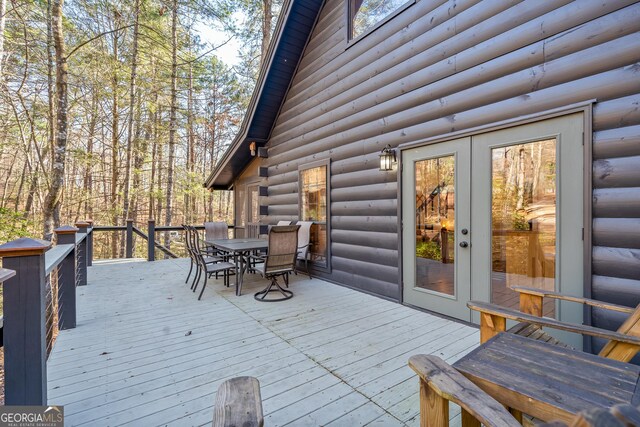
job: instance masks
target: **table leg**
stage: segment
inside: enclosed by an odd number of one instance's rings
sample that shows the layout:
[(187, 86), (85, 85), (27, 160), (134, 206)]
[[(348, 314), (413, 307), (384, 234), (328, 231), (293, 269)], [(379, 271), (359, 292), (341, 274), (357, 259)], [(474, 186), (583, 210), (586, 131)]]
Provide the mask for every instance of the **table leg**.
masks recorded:
[(246, 267), (244, 253), (240, 252), (239, 255), (239, 276), (240, 277), (236, 276), (237, 283), (236, 292), (237, 296), (241, 295), (243, 280), (244, 274)]
[(233, 255), (235, 267), (235, 288), (236, 294), (238, 297), (239, 293), (239, 274), (238, 259), (238, 255), (239, 254), (235, 253)]

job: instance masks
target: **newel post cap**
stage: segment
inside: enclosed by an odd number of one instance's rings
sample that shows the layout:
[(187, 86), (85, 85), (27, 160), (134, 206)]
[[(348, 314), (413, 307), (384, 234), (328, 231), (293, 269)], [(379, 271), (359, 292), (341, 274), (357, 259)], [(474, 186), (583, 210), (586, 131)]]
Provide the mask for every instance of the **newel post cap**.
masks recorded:
[(37, 255), (41, 255), (52, 247), (52, 243), (49, 241), (24, 237), (0, 245), (0, 257), (16, 257)]
[(80, 230), (74, 226), (66, 225), (55, 229), (54, 232), (58, 235), (74, 234), (78, 232)]
[(92, 222), (86, 221), (79, 221), (74, 224), (76, 228), (86, 228), (92, 225)]

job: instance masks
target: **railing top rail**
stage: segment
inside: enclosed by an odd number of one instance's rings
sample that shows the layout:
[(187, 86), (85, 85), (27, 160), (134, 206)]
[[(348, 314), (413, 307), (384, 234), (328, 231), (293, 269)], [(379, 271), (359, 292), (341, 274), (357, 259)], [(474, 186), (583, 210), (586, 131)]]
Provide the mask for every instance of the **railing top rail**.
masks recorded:
[(76, 233), (75, 241), (75, 245), (78, 246), (82, 241), (86, 239), (88, 234), (90, 231), (86, 232), (88, 233)]
[[(124, 225), (96, 225), (91, 229), (94, 231), (126, 231), (128, 226)], [(180, 225), (173, 226), (154, 226), (156, 232), (169, 231), (182, 231), (183, 227)], [(200, 230), (204, 229), (204, 225), (194, 225), (195, 228)], [(229, 230), (235, 227), (232, 225), (228, 225)], [(139, 228), (134, 225), (133, 228), (135, 232), (136, 227), (139, 231)]]
[(1, 283), (5, 281), (14, 276), (15, 276), (16, 272), (13, 270), (2, 268), (0, 268), (0, 283)]
[(93, 232), (94, 231), (126, 231), (127, 227), (126, 225), (120, 226), (111, 225), (107, 226), (100, 226), (96, 225), (92, 227)]
[(62, 244), (54, 247), (45, 253), (45, 274), (49, 275), (48, 274), (63, 261), (66, 256), (75, 248), (75, 244)]
[[(181, 225), (179, 226), (156, 226), (155, 229), (156, 232), (167, 231), (181, 231), (184, 229)], [(204, 225), (194, 225), (193, 227), (197, 229), (204, 229)]]

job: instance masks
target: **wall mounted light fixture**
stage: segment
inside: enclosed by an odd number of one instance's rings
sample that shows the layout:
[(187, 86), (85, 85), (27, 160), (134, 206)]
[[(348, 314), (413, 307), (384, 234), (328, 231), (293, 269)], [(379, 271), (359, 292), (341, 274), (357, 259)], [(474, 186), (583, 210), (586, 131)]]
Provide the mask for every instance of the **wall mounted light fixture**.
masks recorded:
[(250, 149), (251, 156), (255, 157), (256, 153), (256, 142), (251, 142), (249, 147)]
[(392, 149), (390, 145), (388, 145), (383, 149), (379, 155), (380, 160), (380, 164), (379, 171), (389, 171), (393, 169), (393, 167), (396, 163), (396, 154), (394, 149)]

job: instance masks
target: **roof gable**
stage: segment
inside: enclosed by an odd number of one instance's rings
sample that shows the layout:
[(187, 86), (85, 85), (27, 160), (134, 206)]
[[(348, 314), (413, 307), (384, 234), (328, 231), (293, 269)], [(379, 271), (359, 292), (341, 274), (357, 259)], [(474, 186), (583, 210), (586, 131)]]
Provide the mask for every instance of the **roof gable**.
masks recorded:
[(272, 42), (267, 53), (268, 61), (264, 61), (250, 103), (239, 132), (204, 184), (208, 189), (228, 189), (236, 178), (252, 159), (249, 148), (250, 143), (254, 141), (261, 147), (268, 140), (295, 73), (320, 11), (323, 0), (289, 0), (284, 3), (282, 12), (277, 24)]

